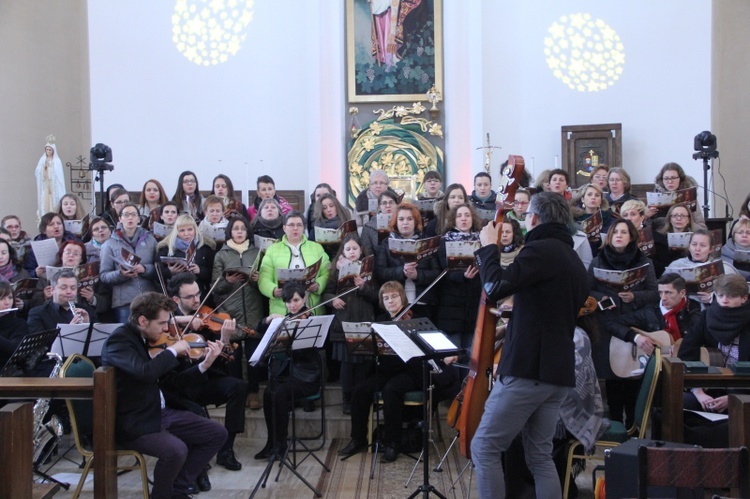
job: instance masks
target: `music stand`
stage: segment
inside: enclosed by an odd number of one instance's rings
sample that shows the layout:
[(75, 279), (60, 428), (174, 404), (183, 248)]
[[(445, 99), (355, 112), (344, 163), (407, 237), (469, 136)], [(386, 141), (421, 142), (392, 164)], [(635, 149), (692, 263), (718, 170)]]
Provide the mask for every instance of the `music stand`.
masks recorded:
[(423, 482), (407, 499), (413, 499), (421, 493), (425, 499), (429, 497), (431, 492), (442, 499), (447, 499), (429, 481), (429, 429), (426, 423), (429, 419), (431, 410), (429, 406), (430, 365), (434, 363), (434, 359), (457, 355), (464, 350), (457, 347), (439, 330), (427, 319), (421, 318), (404, 321), (379, 323), (373, 324), (373, 328), (393, 349), (406, 362), (414, 358), (420, 359), (422, 363), (423, 387), (423, 401), (422, 450), (424, 455), (423, 468)]
[(56, 328), (60, 331), (60, 334), (50, 348), (51, 352), (56, 353), (65, 358), (75, 353), (87, 356), (88, 347), (91, 341), (92, 323), (71, 324), (59, 323)]
[(45, 356), (50, 350), (53, 343), (61, 331), (57, 328), (55, 329), (29, 334), (23, 337), (20, 343), (13, 354), (8, 360), (0, 373), (0, 377), (14, 377), (29, 376), (37, 365), (40, 359)]
[[(273, 353), (285, 352), (289, 359), (290, 373), (293, 368), (293, 358), (292, 351), (313, 348), (322, 349), (334, 316), (312, 316), (309, 318), (297, 321), (290, 321), (286, 318), (277, 318), (272, 321), (258, 346), (251, 357), (249, 363), (255, 365), (264, 359), (268, 362), (269, 382), (272, 398), (275, 398), (276, 376), (272, 373)], [(279, 461), (279, 471), (274, 481), (278, 481), (282, 466), (286, 467), (318, 497), (323, 495), (297, 471), (298, 462), (294, 453), (294, 461), (290, 461), (288, 457), (290, 445), (280, 457), (276, 443), (276, 404), (272, 403), (273, 448), (269, 461), (250, 495), (252, 499), (261, 487), (265, 487), (275, 462)], [(317, 460), (326, 471), (330, 472), (329, 468), (302, 442), (296, 436), (295, 428), (293, 425), (292, 446), (298, 443), (312, 456)], [(292, 390), (291, 408), (294, 408), (294, 394)]]
[[(372, 356), (375, 361), (375, 388), (373, 394), (373, 410), (375, 414), (375, 428), (380, 428), (380, 413), (378, 409), (379, 400), (375, 400), (378, 393), (381, 388), (379, 383), (380, 363), (380, 357), (383, 355), (397, 355), (381, 337), (376, 334), (370, 323), (364, 322), (360, 323), (344, 322), (342, 324), (345, 333), (347, 349), (351, 355), (363, 355)], [(374, 479), (380, 447), (381, 431), (375, 431), (376, 436), (371, 445), (373, 452), (370, 479)], [(340, 459), (344, 462), (355, 454), (351, 454)]]

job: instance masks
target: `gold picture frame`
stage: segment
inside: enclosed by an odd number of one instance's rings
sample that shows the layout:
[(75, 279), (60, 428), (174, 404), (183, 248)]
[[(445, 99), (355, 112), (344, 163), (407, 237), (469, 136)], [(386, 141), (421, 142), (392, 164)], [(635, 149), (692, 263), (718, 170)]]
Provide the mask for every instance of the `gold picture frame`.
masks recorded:
[[(438, 90), (442, 89), (443, 71), (442, 0), (424, 0), (415, 7), (403, 0), (347, 0), (346, 10), (347, 64), (347, 86), (349, 102), (413, 102), (425, 99), (426, 93), (434, 84)], [(399, 11), (395, 19), (390, 16), (394, 7)]]

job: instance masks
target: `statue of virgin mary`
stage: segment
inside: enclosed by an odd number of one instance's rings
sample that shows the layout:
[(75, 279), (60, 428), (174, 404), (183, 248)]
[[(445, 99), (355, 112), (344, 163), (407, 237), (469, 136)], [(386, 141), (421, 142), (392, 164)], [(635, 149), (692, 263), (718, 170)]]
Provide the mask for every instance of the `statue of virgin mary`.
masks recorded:
[(57, 153), (54, 136), (50, 135), (47, 139), (45, 150), (36, 167), (35, 173), (38, 190), (38, 210), (37, 215), (39, 219), (46, 213), (55, 211), (62, 197), (66, 192), (63, 165)]

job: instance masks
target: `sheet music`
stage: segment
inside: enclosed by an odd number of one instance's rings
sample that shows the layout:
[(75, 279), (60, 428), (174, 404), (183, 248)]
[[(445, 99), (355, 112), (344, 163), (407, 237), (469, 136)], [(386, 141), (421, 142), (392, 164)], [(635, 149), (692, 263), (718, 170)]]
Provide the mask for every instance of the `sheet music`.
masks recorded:
[(91, 324), (89, 323), (83, 323), (79, 324), (58, 324), (56, 327), (61, 331), (50, 348), (50, 352), (57, 353), (63, 357), (69, 356), (75, 353), (84, 354), (84, 348)]
[(248, 361), (251, 366), (256, 366), (262, 359), (264, 354), (268, 347), (269, 343), (274, 336), (280, 324), (285, 320), (282, 316), (277, 318), (273, 319), (265, 333), (263, 335), (259, 344)]
[(372, 327), (395, 352), (404, 362), (408, 362), (412, 358), (424, 356), (424, 352), (411, 340), (411, 338), (396, 325), (390, 324), (381, 324), (373, 323)]
[(419, 337), (435, 351), (458, 350), (459, 348), (451, 342), (449, 338), (443, 332), (418, 332)]
[(93, 325), (91, 338), (89, 343), (89, 347), (86, 355), (89, 357), (101, 356), (101, 352), (105, 341), (114, 331), (123, 325), (123, 323), (96, 323)]
[(58, 246), (56, 240), (53, 238), (47, 238), (47, 239), (36, 241), (31, 241), (31, 247), (37, 261), (37, 266), (45, 267), (54, 265), (56, 261), (58, 250)]

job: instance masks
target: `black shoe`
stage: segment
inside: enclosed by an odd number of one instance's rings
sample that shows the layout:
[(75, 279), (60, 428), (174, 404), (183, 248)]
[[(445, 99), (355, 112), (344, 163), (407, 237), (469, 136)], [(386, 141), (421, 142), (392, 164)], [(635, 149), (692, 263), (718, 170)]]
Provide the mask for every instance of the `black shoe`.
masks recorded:
[(395, 461), (398, 457), (399, 453), (398, 449), (394, 446), (386, 446), (384, 451), (383, 460), (387, 462), (391, 462)]
[(344, 402), (342, 406), (342, 413), (345, 415), (351, 415), (352, 409), (351, 403), (345, 402)]
[(201, 492), (205, 492), (210, 491), (212, 487), (207, 472), (203, 471), (198, 475), (196, 479), (197, 485)]
[(272, 453), (273, 446), (272, 443), (268, 442), (263, 448), (262, 450), (257, 453), (254, 457), (254, 459), (259, 460), (265, 460), (271, 457)]
[(278, 458), (283, 458), (287, 451), (287, 442), (288, 441), (285, 440), (278, 442), (275, 447), (274, 450)]
[(198, 494), (200, 491), (199, 486), (194, 482), (187, 486), (187, 487), (183, 493), (184, 494), (188, 496)]
[(356, 439), (351, 439), (348, 445), (338, 451), (339, 455), (348, 457), (349, 456), (362, 452), (367, 449), (367, 444)]
[(236, 460), (235, 454), (232, 449), (228, 449), (230, 450), (223, 451), (218, 454), (216, 463), (223, 466), (227, 469), (231, 471), (237, 471), (242, 468), (242, 464)]

